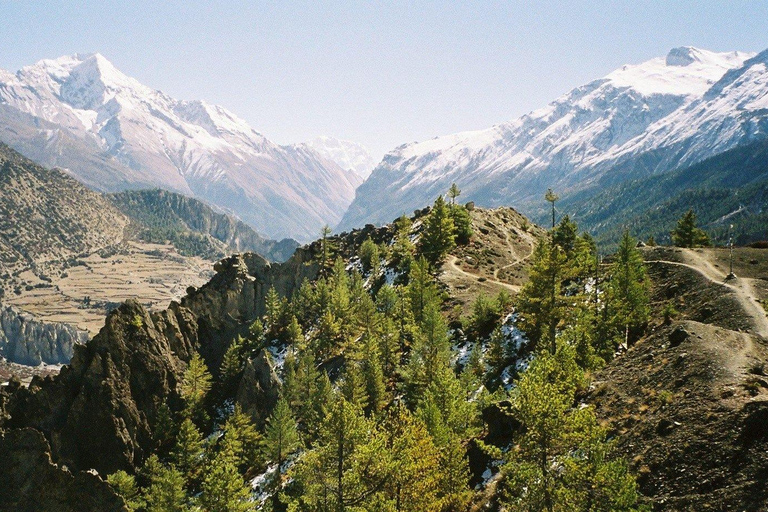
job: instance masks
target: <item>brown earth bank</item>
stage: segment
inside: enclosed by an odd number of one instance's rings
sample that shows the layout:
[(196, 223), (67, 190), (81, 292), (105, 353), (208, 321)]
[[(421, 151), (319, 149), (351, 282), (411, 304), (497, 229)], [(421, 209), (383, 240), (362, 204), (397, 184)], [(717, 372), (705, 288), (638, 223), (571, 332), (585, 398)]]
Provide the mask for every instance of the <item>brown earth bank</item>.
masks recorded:
[(768, 450), (768, 340), (765, 336), (768, 320), (763, 309), (755, 307), (761, 299), (768, 261), (768, 250), (736, 249), (734, 255), (736, 279), (725, 280), (729, 270), (727, 249), (702, 249), (651, 248), (643, 250), (652, 282), (653, 318), (662, 319), (662, 308), (669, 302), (680, 312), (668, 326), (658, 321), (649, 326), (651, 333), (594, 375), (594, 381), (586, 400), (595, 405), (597, 412), (616, 436), (619, 452), (625, 456), (638, 476), (641, 492), (653, 502), (654, 510), (679, 510), (756, 511), (768, 509)]

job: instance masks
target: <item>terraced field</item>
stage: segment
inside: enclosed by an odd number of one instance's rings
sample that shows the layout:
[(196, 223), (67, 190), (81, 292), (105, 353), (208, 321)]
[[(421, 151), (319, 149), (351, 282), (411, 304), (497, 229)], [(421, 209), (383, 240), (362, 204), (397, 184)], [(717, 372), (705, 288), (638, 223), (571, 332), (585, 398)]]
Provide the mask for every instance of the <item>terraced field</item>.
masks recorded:
[(172, 246), (137, 242), (127, 242), (119, 253), (105, 257), (95, 254), (78, 259), (77, 265), (69, 267), (51, 283), (43, 281), (31, 271), (24, 272), (17, 277), (26, 284), (7, 294), (4, 302), (46, 321), (68, 323), (93, 335), (103, 326), (104, 318), (109, 310), (129, 298), (135, 298), (152, 309), (164, 309), (171, 300), (181, 297), (189, 286), (199, 286), (208, 281), (213, 274), (211, 262), (201, 258), (181, 256)]

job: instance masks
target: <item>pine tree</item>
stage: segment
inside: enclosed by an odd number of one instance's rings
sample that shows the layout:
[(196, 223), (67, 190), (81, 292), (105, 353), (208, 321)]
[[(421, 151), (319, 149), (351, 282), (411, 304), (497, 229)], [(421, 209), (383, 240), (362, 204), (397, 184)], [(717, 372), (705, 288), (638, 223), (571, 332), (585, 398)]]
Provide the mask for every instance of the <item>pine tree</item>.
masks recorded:
[(688, 248), (699, 247), (705, 247), (711, 245), (708, 235), (701, 229), (696, 226), (696, 215), (691, 208), (678, 220), (676, 228), (671, 233), (672, 241), (675, 246)]
[(282, 312), (282, 306), (280, 298), (276, 291), (275, 287), (271, 285), (265, 297), (265, 317), (267, 333), (270, 341), (273, 339), (278, 338), (280, 334), (279, 322)]
[(439, 300), (440, 295), (430, 271), (428, 262), (423, 258), (419, 258), (411, 267), (409, 275), (409, 281), (406, 292), (410, 304), (414, 322), (420, 324), (423, 320), (423, 312), (426, 306)]
[(487, 356), (487, 362), (492, 372), (496, 373), (501, 372), (504, 367), (507, 360), (507, 352), (506, 343), (501, 328), (497, 327), (491, 334)]
[(376, 415), (384, 408), (389, 401), (384, 380), (384, 374), (379, 353), (378, 347), (372, 336), (364, 335), (361, 365), (366, 394), (368, 398), (366, 412)]
[(326, 224), (321, 230), (321, 236), (320, 271), (321, 275), (325, 275), (330, 265), (334, 251), (333, 243), (329, 238), (329, 236), (332, 232), (331, 228)]
[(412, 224), (411, 220), (404, 216), (402, 216), (396, 220), (394, 225), (395, 229), (395, 239), (392, 248), (392, 264), (401, 272), (405, 273), (409, 272), (411, 264), (414, 258), (415, 247), (413, 243), (410, 239)]
[(149, 481), (149, 486), (146, 490), (143, 497), (146, 504), (146, 512), (186, 512), (190, 510), (184, 488), (184, 478), (180, 471), (171, 466), (166, 468), (159, 461), (156, 455), (151, 455), (144, 468)]
[(255, 505), (250, 500), (251, 494), (250, 489), (239, 472), (237, 466), (237, 457), (226, 449), (218, 452), (209, 462), (205, 470), (205, 475), (201, 486), (200, 503), (207, 512), (250, 512), (256, 510)]
[(430, 384), (435, 378), (438, 372), (450, 364), (450, 341), (446, 323), (435, 302), (431, 302), (426, 305), (423, 314), (423, 320), (414, 340), (406, 373), (406, 380), (409, 390), (409, 394), (412, 400), (419, 396)]
[(205, 362), (198, 353), (194, 353), (184, 373), (180, 389), (181, 396), (185, 401), (185, 416), (201, 422), (207, 421), (207, 415), (204, 408), (204, 402), (207, 395), (211, 388), (211, 384), (212, 378)]
[(448, 208), (442, 196), (439, 196), (436, 200), (431, 211), (424, 221), (424, 226), (419, 243), (419, 254), (425, 257), (431, 266), (438, 266), (445, 258), (448, 252), (455, 247), (455, 227)]
[(475, 342), (466, 364), (465, 372), (469, 372), (477, 382), (481, 382), (484, 379), (486, 371), (486, 364), (482, 349), (482, 344), (479, 342)]
[(543, 341), (549, 342), (550, 352), (554, 353), (556, 328), (563, 316), (562, 305), (563, 301), (561, 289), (562, 280), (565, 274), (567, 261), (563, 252), (560, 247), (545, 240), (540, 242), (536, 247), (532, 256), (532, 267), (530, 272), (529, 281), (523, 288), (518, 298), (518, 311), (520, 315), (519, 324), (530, 340), (538, 346)]
[(344, 376), (340, 385), (340, 390), (347, 402), (352, 405), (364, 411), (368, 406), (369, 400), (366, 388), (366, 383), (358, 361), (349, 361), (345, 370)]
[(286, 456), (292, 452), (300, 446), (300, 441), (297, 428), (297, 424), (291, 412), (291, 409), (287, 400), (281, 397), (278, 401), (266, 424), (262, 446), (262, 453), (265, 458), (276, 463), (280, 467), (285, 460)]
[(176, 440), (176, 445), (172, 452), (172, 458), (176, 467), (182, 474), (188, 482), (192, 481), (196, 479), (202, 462), (203, 448), (203, 440), (202, 436), (190, 419), (186, 418), (181, 423)]
[(546, 191), (545, 196), (545, 200), (551, 203), (552, 209), (552, 227), (554, 230), (556, 224), (555, 213), (555, 201), (559, 200), (559, 196), (553, 192), (551, 188)]
[(456, 184), (457, 183), (452, 183), (452, 184), (449, 190), (448, 194), (451, 199), (451, 206), (455, 206), (456, 199), (460, 194), (461, 192), (459, 188)]
[(261, 462), (260, 457), (260, 449), (262, 438), (252, 421), (249, 415), (243, 412), (240, 404), (235, 404), (232, 414), (227, 419), (222, 428), (224, 434), (222, 442), (225, 450), (228, 450), (232, 457), (236, 467), (243, 470), (257, 465)]
[(361, 245), (358, 254), (364, 272), (375, 276), (378, 272), (378, 268), (380, 263), (380, 252), (378, 246), (368, 237)]
[(402, 406), (398, 406), (387, 419), (384, 430), (388, 436), (387, 447), (393, 459), (392, 476), (383, 491), (394, 512), (439, 512), (441, 508), (439, 491), (443, 482), (440, 465), (440, 454), (432, 439), (423, 423)]
[(316, 448), (302, 456), (292, 471), (295, 484), (301, 491), (296, 503), (291, 504), (299, 510), (322, 510), (338, 512), (375, 509), (378, 492), (391, 477), (392, 470), (391, 457), (386, 447), (386, 439), (370, 420), (365, 418), (362, 410), (339, 396), (334, 401), (320, 430)]
[(624, 461), (610, 458), (610, 445), (606, 440), (605, 431), (598, 426), (592, 409), (573, 407), (577, 389), (584, 385), (584, 379), (570, 349), (563, 345), (555, 356), (541, 351), (520, 378), (513, 396), (516, 417), (523, 423), (524, 429), (516, 450), (509, 452), (503, 470), (506, 478), (507, 504), (511, 510), (553, 511), (560, 510), (629, 511), (637, 510), (637, 488), (633, 478), (629, 476)]
[(244, 366), (245, 360), (245, 342), (243, 338), (239, 336), (230, 343), (223, 357), (219, 372), (221, 381), (225, 389), (230, 390), (235, 386), (238, 381)]
[(442, 510), (466, 510), (472, 497), (472, 493), (469, 487), (469, 479), (470, 475), (468, 458), (466, 450), (458, 436), (451, 436), (447, 445), (441, 448), (440, 457), (441, 481), (440, 483)]
[(107, 477), (107, 481), (119, 496), (124, 500), (129, 512), (133, 512), (143, 508), (145, 504), (135, 480), (134, 476), (129, 474), (122, 470), (116, 472), (111, 474)]
[(636, 247), (636, 241), (625, 231), (616, 254), (614, 263), (611, 269), (611, 276), (608, 286), (608, 305), (613, 324), (621, 329), (625, 343), (629, 343), (638, 332), (647, 322), (650, 314), (649, 299), (649, 285), (642, 257)]
[(565, 215), (557, 226), (553, 229), (552, 236), (552, 240), (554, 244), (559, 245), (561, 249), (565, 252), (566, 257), (570, 257), (575, 249), (578, 236), (578, 228), (576, 224), (570, 220), (569, 216)]

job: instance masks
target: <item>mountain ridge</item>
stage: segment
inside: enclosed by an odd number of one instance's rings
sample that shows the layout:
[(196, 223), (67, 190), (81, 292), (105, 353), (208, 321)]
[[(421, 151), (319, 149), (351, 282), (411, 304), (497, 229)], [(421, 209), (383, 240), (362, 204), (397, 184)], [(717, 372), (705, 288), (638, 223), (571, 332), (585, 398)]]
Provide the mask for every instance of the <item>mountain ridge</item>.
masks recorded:
[(716, 53), (689, 47), (673, 49), (666, 57), (659, 57), (637, 65), (624, 66), (602, 78), (571, 90), (543, 108), (488, 129), (443, 136), (423, 142), (403, 145), (389, 152), (358, 191), (338, 228), (342, 230), (368, 222), (377, 223), (417, 207), (456, 181), (466, 198), (487, 207), (513, 203), (529, 216), (538, 219), (537, 204), (546, 188), (552, 187), (563, 196), (603, 185), (606, 180), (619, 182), (628, 177), (643, 177), (690, 165), (739, 144), (764, 137), (768, 129), (768, 116), (762, 113), (768, 87), (763, 56), (738, 52)]
[(336, 224), (349, 203), (360, 178), (304, 145), (281, 146), (272, 142), (226, 109), (200, 101), (178, 101), (160, 91), (154, 90), (123, 74), (100, 54), (78, 54), (41, 61), (15, 73), (3, 72), (0, 77), (0, 120), (4, 126), (0, 136), (8, 144), (25, 152), (47, 167), (60, 167), (90, 187), (105, 192), (157, 187), (201, 198), (233, 212), (256, 229), (272, 238), (293, 237), (306, 240), (314, 236), (324, 224)]

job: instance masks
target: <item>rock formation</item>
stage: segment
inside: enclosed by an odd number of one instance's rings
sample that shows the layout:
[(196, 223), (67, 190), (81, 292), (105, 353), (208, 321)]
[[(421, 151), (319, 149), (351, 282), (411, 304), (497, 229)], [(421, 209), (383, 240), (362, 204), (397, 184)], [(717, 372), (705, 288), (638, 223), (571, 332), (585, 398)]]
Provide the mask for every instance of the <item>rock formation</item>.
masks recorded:
[(88, 338), (87, 333), (78, 330), (74, 327), (64, 323), (49, 323), (37, 320), (31, 315), (20, 312), (11, 307), (0, 305), (0, 356), (11, 362), (35, 366), (42, 363), (51, 364), (65, 364), (69, 362), (73, 354), (75, 345), (87, 342)]

